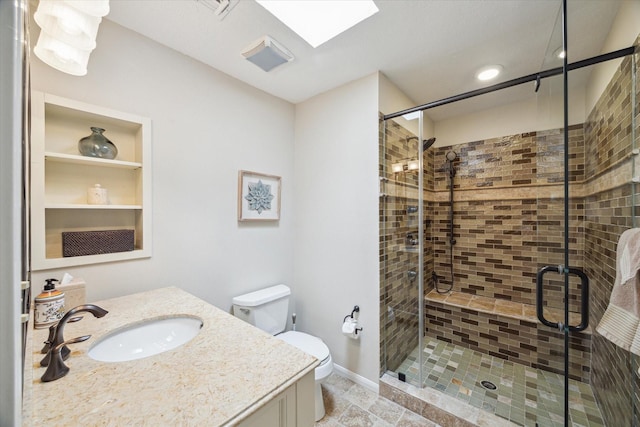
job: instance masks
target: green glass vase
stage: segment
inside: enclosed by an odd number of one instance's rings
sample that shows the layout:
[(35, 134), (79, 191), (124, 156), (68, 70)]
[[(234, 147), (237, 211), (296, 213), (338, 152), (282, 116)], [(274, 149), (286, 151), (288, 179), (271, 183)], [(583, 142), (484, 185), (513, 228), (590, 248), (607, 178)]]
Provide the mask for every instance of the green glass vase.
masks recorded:
[(88, 136), (81, 138), (78, 143), (78, 149), (83, 156), (93, 157), (107, 159), (115, 159), (118, 153), (117, 147), (107, 138), (103, 135), (104, 129), (96, 127), (91, 127), (92, 134)]

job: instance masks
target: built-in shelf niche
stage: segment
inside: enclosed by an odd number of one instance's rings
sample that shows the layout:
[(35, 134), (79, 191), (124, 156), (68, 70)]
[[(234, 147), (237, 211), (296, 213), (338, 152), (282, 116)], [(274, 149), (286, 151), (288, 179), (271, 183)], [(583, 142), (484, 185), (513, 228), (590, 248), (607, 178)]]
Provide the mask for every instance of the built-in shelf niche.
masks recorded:
[[(38, 270), (151, 257), (151, 158), (150, 119), (56, 96), (34, 91), (32, 95), (31, 178), (31, 258), (32, 270)], [(134, 251), (73, 257), (62, 257), (62, 231), (94, 231), (115, 229), (131, 229), (135, 231)], [(100, 127), (107, 130), (103, 134), (116, 145), (118, 152), (116, 159), (112, 160), (82, 156), (78, 150), (78, 140), (91, 133), (90, 127)], [(87, 189), (97, 184), (108, 190), (109, 203), (105, 205), (92, 205), (87, 203)]]

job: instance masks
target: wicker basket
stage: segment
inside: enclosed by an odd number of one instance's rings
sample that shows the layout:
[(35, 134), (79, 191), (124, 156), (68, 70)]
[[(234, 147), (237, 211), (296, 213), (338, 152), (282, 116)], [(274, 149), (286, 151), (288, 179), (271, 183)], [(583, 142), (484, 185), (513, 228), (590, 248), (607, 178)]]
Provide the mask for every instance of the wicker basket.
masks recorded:
[(62, 239), (63, 257), (70, 257), (121, 252), (134, 251), (135, 230), (107, 230), (105, 231), (64, 232), (62, 232)]

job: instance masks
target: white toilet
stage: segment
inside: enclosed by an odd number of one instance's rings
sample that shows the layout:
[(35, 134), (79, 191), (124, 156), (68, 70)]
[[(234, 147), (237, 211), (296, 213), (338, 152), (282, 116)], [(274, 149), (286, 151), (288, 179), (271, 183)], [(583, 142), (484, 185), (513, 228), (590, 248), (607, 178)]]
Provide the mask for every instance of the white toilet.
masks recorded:
[(328, 347), (321, 339), (305, 333), (294, 331), (284, 332), (287, 320), (289, 297), (291, 293), (290, 288), (285, 285), (281, 284), (232, 298), (233, 310), (235, 316), (275, 336), (305, 352), (317, 358), (321, 362), (315, 369), (315, 420), (317, 421), (324, 417), (325, 411), (322, 395), (321, 383), (330, 375), (333, 369), (333, 363)]

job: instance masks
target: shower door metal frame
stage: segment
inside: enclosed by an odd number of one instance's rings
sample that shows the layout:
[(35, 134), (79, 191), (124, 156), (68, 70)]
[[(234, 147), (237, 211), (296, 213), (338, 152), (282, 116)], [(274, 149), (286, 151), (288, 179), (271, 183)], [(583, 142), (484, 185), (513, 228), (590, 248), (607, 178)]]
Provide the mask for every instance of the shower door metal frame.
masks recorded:
[(419, 237), (418, 256), (418, 323), (419, 330), (418, 335), (418, 380), (421, 387), (424, 385), (423, 372), (423, 367), (424, 329), (425, 315), (424, 311), (425, 307), (424, 300), (424, 242), (425, 238), (424, 217), (424, 155), (423, 114), (422, 110), (419, 115), (418, 122), (419, 129), (418, 148), (419, 171), (418, 178), (418, 233)]
[[(540, 81), (543, 79), (556, 76), (563, 74), (563, 66), (551, 69), (542, 71), (486, 87), (445, 98), (393, 113), (382, 116), (383, 120), (393, 119), (408, 114), (422, 111), (438, 107), (490, 93), (527, 83)], [(631, 45), (630, 47), (625, 48), (571, 63), (566, 66), (567, 72), (594, 65), (611, 60), (625, 57), (635, 53), (636, 47)]]

